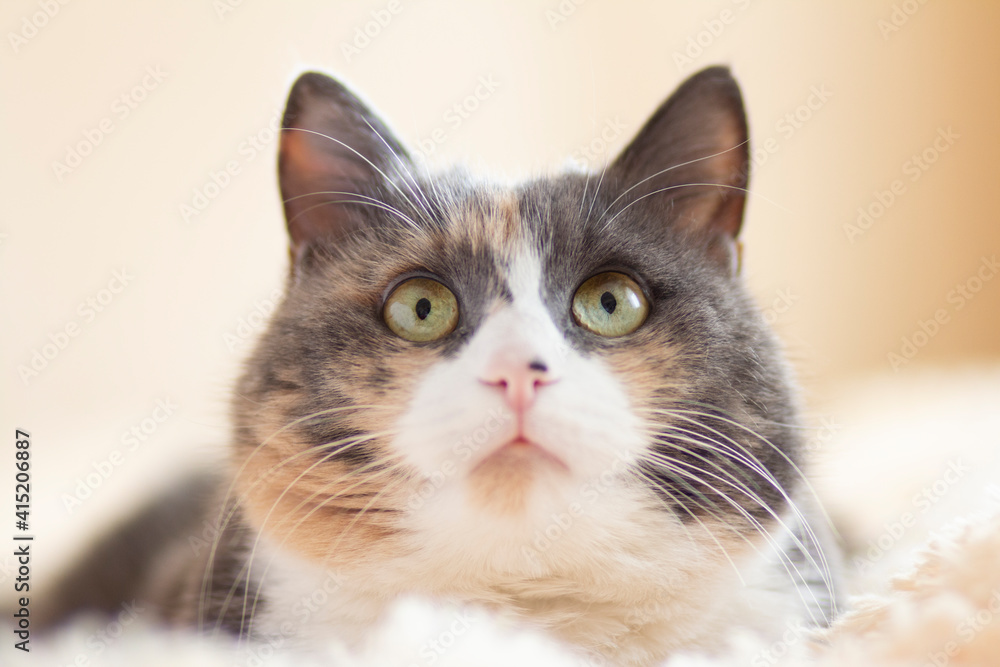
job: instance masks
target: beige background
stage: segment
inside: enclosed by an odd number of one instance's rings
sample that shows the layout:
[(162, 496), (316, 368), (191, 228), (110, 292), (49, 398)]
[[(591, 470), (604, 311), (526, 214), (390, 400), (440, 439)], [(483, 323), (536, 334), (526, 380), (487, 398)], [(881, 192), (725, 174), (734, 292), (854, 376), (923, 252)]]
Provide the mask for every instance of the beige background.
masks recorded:
[[(772, 149), (754, 172), (745, 234), (747, 278), (788, 345), (815, 414), (853, 378), (891, 371), (887, 357), (941, 308), (947, 320), (902, 370), (906, 374), (940, 365), (974, 367), (1000, 359), (1000, 278), (990, 281), (958, 311), (948, 292), (974, 277), (984, 258), (1000, 252), (1000, 226), (995, 209), (1000, 141), (1000, 5), (986, 2), (847, 2), (557, 2), (269, 2), (245, 0), (160, 3), (6, 0), (1, 10), (0, 199), (0, 290), (4, 434), (24, 427), (34, 434), (34, 526), (61, 546), (38, 550), (41, 567), (56, 562), (96, 524), (132, 507), (137, 493), (167, 483), (175, 470), (218, 456), (226, 438), (225, 399), (247, 345), (231, 350), (226, 335), (238, 336), (283, 279), (286, 254), (268, 125), (280, 110), (292, 79), (305, 68), (322, 68), (354, 85), (411, 145), (445, 127), (445, 139), (430, 158), (436, 165), (460, 160), (509, 178), (555, 169), (599, 139), (609, 121), (627, 125), (606, 147), (615, 151), (689, 72), (714, 63), (729, 63), (744, 89), (754, 146)], [(62, 500), (117, 449), (122, 453), (111, 475), (70, 513)], [(22, 381), (18, 369), (70, 324), (80, 329), (38, 375)], [(179, 211), (232, 160), (240, 170), (189, 223)], [(845, 229), (899, 178), (895, 203), (852, 243)], [(134, 278), (90, 322), (79, 308), (124, 267)], [(444, 114), (475, 91), (481, 77), (494, 78), (498, 87), (456, 128)], [(107, 119), (100, 143), (70, 173), (57, 176), (54, 166)], [(344, 54), (374, 13), (385, 21), (358, 53)], [(937, 161), (913, 181), (911, 156), (927, 149)], [(163, 423), (147, 421), (160, 399), (178, 406)], [(123, 433), (146, 426), (148, 435), (135, 450), (126, 450)], [(933, 149), (935, 138), (949, 128), (956, 137), (943, 153)], [(685, 67), (676, 63), (691, 41), (703, 43)], [(145, 97), (123, 118), (121, 96)], [(254, 153), (246, 142), (255, 134), (265, 145)], [(46, 3), (59, 9), (51, 19), (39, 14)], [(154, 88), (149, 68), (166, 76)], [(32, 35), (14, 46), (11, 34)]]

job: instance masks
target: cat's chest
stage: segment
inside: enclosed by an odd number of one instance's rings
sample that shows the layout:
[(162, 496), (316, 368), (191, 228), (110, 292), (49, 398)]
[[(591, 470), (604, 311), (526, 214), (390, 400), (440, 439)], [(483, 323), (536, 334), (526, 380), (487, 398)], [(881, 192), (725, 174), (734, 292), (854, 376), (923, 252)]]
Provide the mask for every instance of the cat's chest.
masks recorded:
[(647, 545), (618, 543), (601, 554), (587, 553), (587, 557), (559, 559), (535, 576), (494, 571), (474, 561), (429, 568), (411, 553), (397, 559), (341, 573), (263, 545), (258, 553), (272, 562), (254, 623), (255, 634), (266, 639), (277, 636), (303, 646), (334, 634), (351, 644), (361, 644), (391, 611), (400, 597), (416, 596), (457, 605), (454, 618), (460, 625), (462, 606), (488, 609), (500, 624), (512, 618), (531, 627), (540, 628), (573, 647), (614, 660), (615, 664), (651, 665), (680, 648), (711, 647), (717, 636), (734, 623), (746, 625), (750, 612), (745, 587), (766, 565), (746, 555), (739, 566), (744, 582), (726, 562), (719, 562), (718, 552), (679, 541), (673, 549), (666, 545), (656, 554)]

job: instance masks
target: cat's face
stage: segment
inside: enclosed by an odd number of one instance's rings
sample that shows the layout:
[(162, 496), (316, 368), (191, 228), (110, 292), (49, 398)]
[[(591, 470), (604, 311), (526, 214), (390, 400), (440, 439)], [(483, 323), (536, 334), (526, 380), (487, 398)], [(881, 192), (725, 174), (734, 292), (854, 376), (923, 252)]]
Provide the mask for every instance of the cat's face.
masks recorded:
[(397, 560), (405, 553), (424, 566), (537, 576), (572, 558), (619, 548), (641, 533), (652, 548), (681, 541), (713, 546), (720, 561), (745, 548), (783, 509), (795, 457), (794, 416), (781, 362), (739, 279), (737, 235), (742, 217), (747, 169), (746, 129), (738, 89), (726, 71), (713, 68), (691, 79), (657, 112), (628, 148), (603, 172), (540, 178), (510, 188), (478, 183), (458, 173), (429, 177), (411, 163), (401, 145), (366, 108), (338, 84), (315, 73), (303, 76), (292, 91), (284, 124), (280, 168), (293, 262), (286, 297), (249, 364), (236, 397), (238, 492), (251, 522), (276, 543), (336, 569)]

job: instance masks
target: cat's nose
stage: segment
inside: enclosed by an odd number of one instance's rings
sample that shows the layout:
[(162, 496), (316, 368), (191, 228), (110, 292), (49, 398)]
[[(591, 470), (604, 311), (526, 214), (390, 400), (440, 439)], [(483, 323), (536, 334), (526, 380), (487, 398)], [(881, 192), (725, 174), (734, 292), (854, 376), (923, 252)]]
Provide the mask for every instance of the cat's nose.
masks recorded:
[(503, 391), (508, 405), (514, 410), (522, 412), (531, 407), (540, 388), (555, 381), (554, 375), (545, 361), (539, 358), (527, 359), (499, 355), (494, 358), (480, 378), (482, 383), (499, 388)]

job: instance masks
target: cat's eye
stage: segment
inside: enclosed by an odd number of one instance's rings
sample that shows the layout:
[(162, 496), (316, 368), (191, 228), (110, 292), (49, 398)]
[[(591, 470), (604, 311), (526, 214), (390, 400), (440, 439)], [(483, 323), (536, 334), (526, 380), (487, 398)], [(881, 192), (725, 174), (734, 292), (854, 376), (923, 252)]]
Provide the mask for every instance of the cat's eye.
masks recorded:
[(631, 333), (640, 327), (647, 318), (649, 311), (649, 303), (639, 285), (627, 275), (616, 272), (604, 272), (590, 278), (581, 285), (574, 296), (572, 306), (572, 314), (577, 324), (588, 330), (605, 337), (618, 337)]
[(416, 277), (406, 280), (393, 289), (383, 306), (383, 318), (388, 327), (395, 333), (406, 340), (417, 342), (425, 342), (439, 339), (453, 331), (458, 322), (459, 312), (457, 300), (454, 294), (440, 282), (427, 278)]

